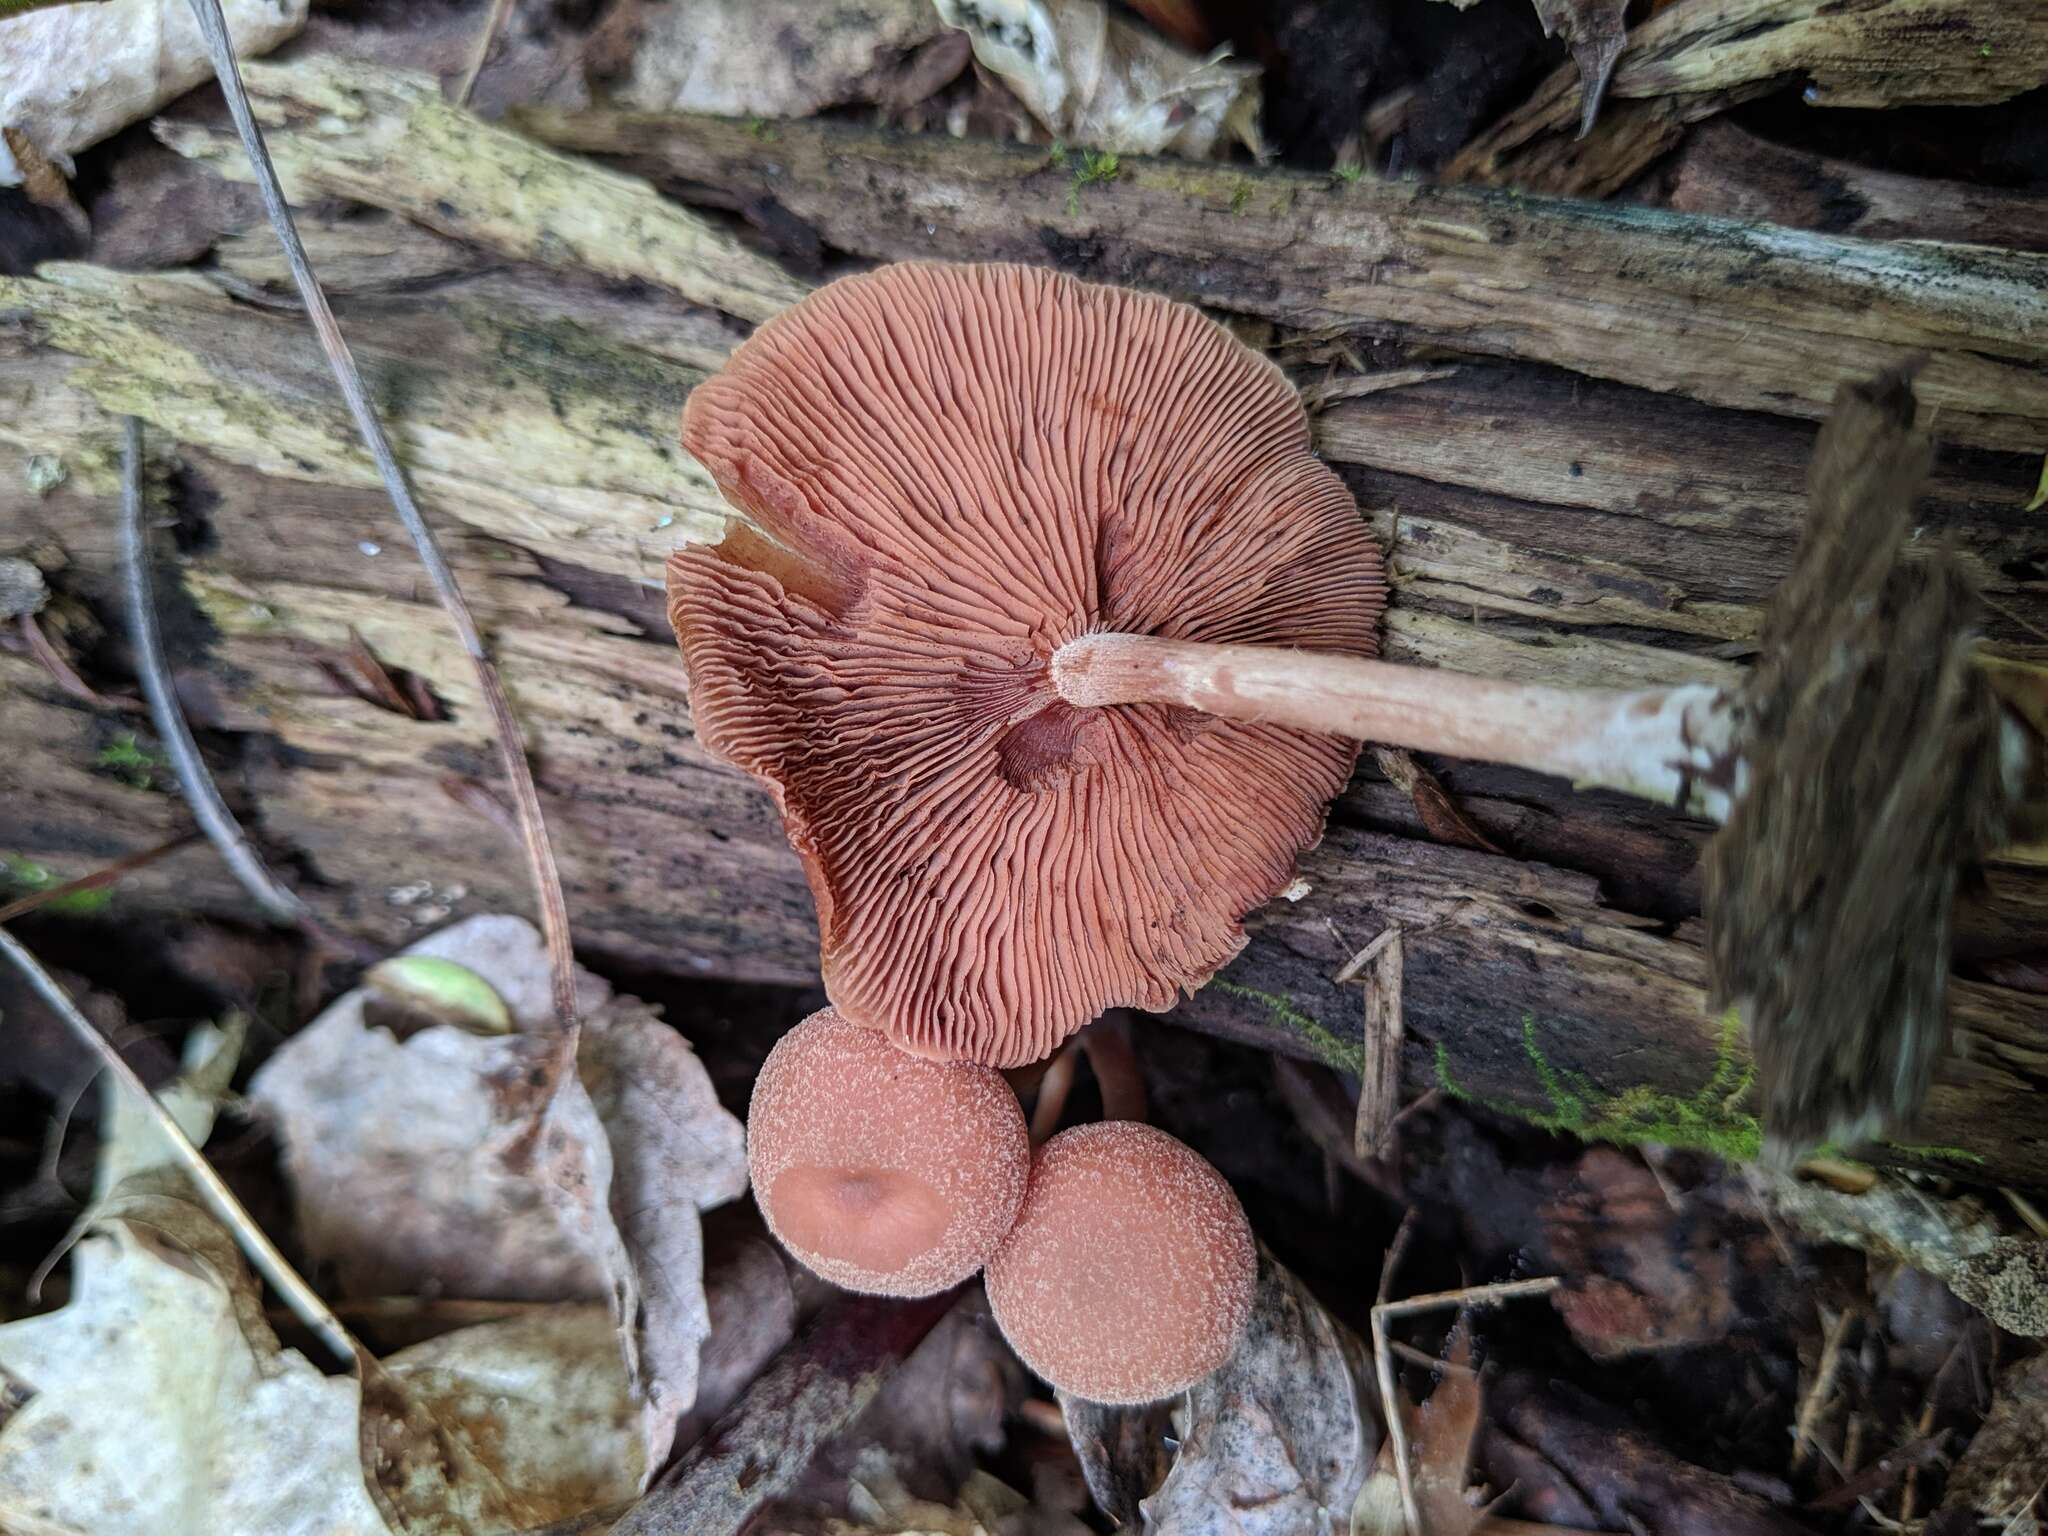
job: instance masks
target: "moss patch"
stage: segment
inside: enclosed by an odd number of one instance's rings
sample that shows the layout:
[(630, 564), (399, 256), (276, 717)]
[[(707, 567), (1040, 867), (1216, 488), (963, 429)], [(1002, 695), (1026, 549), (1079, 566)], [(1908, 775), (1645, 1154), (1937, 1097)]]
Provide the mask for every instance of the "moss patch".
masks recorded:
[(1716, 1063), (1707, 1081), (1693, 1095), (1682, 1097), (1640, 1085), (1612, 1095), (1580, 1074), (1558, 1071), (1538, 1045), (1535, 1019), (1525, 1015), (1522, 1022), (1523, 1048), (1548, 1101), (1548, 1109), (1536, 1109), (1475, 1094), (1454, 1080), (1446, 1048), (1437, 1044), (1435, 1063), (1438, 1083), (1448, 1095), (1554, 1132), (1570, 1134), (1584, 1140), (1630, 1145), (1648, 1142), (1707, 1150), (1729, 1160), (1754, 1160), (1761, 1151), (1762, 1133), (1759, 1119), (1739, 1106), (1754, 1081), (1754, 1067), (1744, 1051), (1739, 1016), (1732, 1009), (1722, 1018), (1716, 1040)]
[(1364, 1047), (1343, 1041), (1286, 997), (1219, 978), (1208, 984), (1224, 995), (1265, 1006), (1272, 1024), (1300, 1037), (1328, 1064), (1355, 1076), (1363, 1073)]
[(95, 767), (137, 789), (153, 788), (155, 774), (160, 765), (155, 755), (139, 745), (133, 732), (127, 732), (117, 737), (101, 748), (95, 756)]
[[(1714, 1070), (1699, 1090), (1687, 1098), (1640, 1086), (1609, 1094), (1581, 1074), (1559, 1072), (1539, 1048), (1535, 1018), (1525, 1015), (1522, 1021), (1523, 1049), (1550, 1106), (1542, 1110), (1477, 1094), (1455, 1081), (1447, 1049), (1439, 1042), (1434, 1051), (1438, 1085), (1451, 1097), (1553, 1132), (1573, 1135), (1583, 1141), (1631, 1145), (1649, 1143), (1706, 1150), (1730, 1161), (1754, 1161), (1761, 1153), (1763, 1138), (1760, 1120), (1744, 1106), (1756, 1074), (1745, 1044), (1739, 1013), (1731, 1007), (1718, 1024)], [(1959, 1146), (1880, 1142), (1909, 1160), (1977, 1165), (1985, 1159)], [(1830, 1144), (1815, 1149), (1813, 1155), (1853, 1162), (1842, 1148)]]

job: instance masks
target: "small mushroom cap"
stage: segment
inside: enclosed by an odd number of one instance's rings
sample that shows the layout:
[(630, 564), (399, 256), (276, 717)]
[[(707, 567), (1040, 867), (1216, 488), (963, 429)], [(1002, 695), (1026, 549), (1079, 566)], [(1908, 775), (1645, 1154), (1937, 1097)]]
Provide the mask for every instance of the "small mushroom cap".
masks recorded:
[(1257, 1274), (1256, 1248), (1241, 1207), (1221, 1174), (1187, 1146), (1154, 1127), (1130, 1122), (1104, 1122), (1075, 1127), (1050, 1139), (1037, 1155), (1023, 1212), (986, 1268), (985, 1283), (994, 1316), (1011, 1346), (1032, 1370), (1061, 1390), (1094, 1402), (1140, 1404), (1177, 1394), (1226, 1362), (1250, 1314)]
[(1380, 554), (1344, 483), (1314, 457), (1302, 403), (1279, 370), (1190, 306), (1021, 266), (906, 264), (831, 283), (767, 324), (687, 400), (682, 441), (745, 516), (718, 546), (688, 545), (669, 562), (669, 610), (689, 670), (692, 719), (703, 743), (769, 786), (818, 902), (825, 988), (842, 1013), (920, 1054), (1013, 1067), (1038, 1060), (1109, 1006), (1165, 1010), (1243, 948), (1242, 915), (1285, 889), (1355, 763), (1356, 742), (1151, 704), (1076, 709), (1057, 697), (1048, 661), (1065, 641), (1101, 630), (1372, 655), (1386, 588)]
[(1014, 1094), (999, 1074), (980, 1066), (916, 1058), (827, 1008), (809, 1017), (777, 1042), (757, 1077), (747, 1120), (747, 1151), (757, 1202), (773, 1234), (809, 1269), (849, 1290), (904, 1297), (930, 1295), (960, 1282), (980, 1268), (1013, 1224), (1024, 1197), (1031, 1158), (1027, 1127)]

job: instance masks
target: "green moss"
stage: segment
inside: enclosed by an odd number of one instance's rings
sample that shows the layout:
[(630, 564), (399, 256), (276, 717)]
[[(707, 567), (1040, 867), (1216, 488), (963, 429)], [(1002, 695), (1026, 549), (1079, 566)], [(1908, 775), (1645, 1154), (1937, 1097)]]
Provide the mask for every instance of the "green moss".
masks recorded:
[[(49, 869), (19, 854), (9, 854), (0, 859), (0, 884), (13, 896), (31, 895), (62, 883)], [(44, 914), (63, 916), (89, 916), (104, 910), (114, 900), (111, 889), (101, 888), (74, 892), (47, 902), (40, 909)]]
[(1253, 188), (1250, 180), (1240, 180), (1232, 191), (1229, 206), (1232, 216), (1241, 217), (1248, 206)]
[(1301, 1036), (1327, 1064), (1355, 1075), (1361, 1075), (1364, 1065), (1364, 1048), (1344, 1041), (1294, 1004), (1289, 998), (1219, 978), (1209, 984), (1224, 995), (1265, 1006), (1272, 1024)]
[[(1523, 1016), (1523, 1047), (1550, 1106), (1545, 1111), (1476, 1094), (1455, 1081), (1445, 1046), (1437, 1044), (1434, 1063), (1438, 1084), (1451, 1097), (1553, 1131), (1585, 1140), (1630, 1145), (1649, 1143), (1706, 1150), (1730, 1161), (1753, 1161), (1760, 1155), (1763, 1137), (1760, 1119), (1741, 1106), (1756, 1079), (1754, 1063), (1749, 1059), (1738, 1011), (1731, 1008), (1721, 1019), (1717, 1033), (1715, 1066), (1706, 1083), (1688, 1098), (1637, 1086), (1612, 1095), (1580, 1074), (1559, 1073), (1540, 1049), (1534, 1017)], [(1913, 1160), (1982, 1165), (1982, 1156), (1957, 1146), (1910, 1144), (1886, 1141), (1879, 1144)], [(1813, 1155), (1852, 1162), (1843, 1149), (1832, 1144), (1816, 1148)]]
[(1062, 153), (1055, 155), (1054, 164), (1072, 164), (1072, 179), (1069, 187), (1066, 210), (1069, 217), (1078, 216), (1081, 190), (1089, 185), (1114, 181), (1120, 173), (1120, 162), (1117, 153), (1086, 148), (1073, 160)]
[(1737, 1106), (1753, 1084), (1754, 1070), (1743, 1048), (1740, 1018), (1732, 1008), (1722, 1019), (1716, 1039), (1716, 1066), (1705, 1084), (1688, 1098), (1640, 1085), (1612, 1095), (1580, 1074), (1559, 1072), (1538, 1046), (1535, 1019), (1523, 1017), (1523, 1047), (1549, 1104), (1541, 1110), (1477, 1095), (1455, 1081), (1445, 1047), (1437, 1045), (1435, 1063), (1438, 1083), (1450, 1097), (1520, 1119), (1549, 1131), (1574, 1135), (1580, 1139), (1627, 1145), (1654, 1143), (1707, 1150), (1732, 1161), (1754, 1160), (1761, 1151), (1762, 1133), (1759, 1119)]
[(150, 789), (160, 762), (153, 754), (139, 745), (134, 734), (130, 732), (121, 735), (100, 749), (95, 758), (96, 766), (137, 789)]
[(1349, 185), (1358, 183), (1363, 177), (1364, 167), (1361, 163), (1353, 162), (1340, 165), (1335, 168), (1334, 175), (1339, 182)]
[(757, 116), (746, 119), (746, 131), (755, 139), (764, 142), (774, 142), (779, 135), (772, 124), (762, 118)]

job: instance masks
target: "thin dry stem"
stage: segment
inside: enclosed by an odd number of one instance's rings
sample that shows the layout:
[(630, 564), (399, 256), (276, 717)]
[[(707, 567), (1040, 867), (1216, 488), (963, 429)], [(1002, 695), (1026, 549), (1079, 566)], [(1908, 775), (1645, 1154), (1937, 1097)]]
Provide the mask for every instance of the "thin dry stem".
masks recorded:
[(1790, 1468), (1794, 1473), (1801, 1470), (1818, 1444), (1815, 1433), (1832, 1394), (1847, 1331), (1860, 1315), (1859, 1308), (1847, 1307), (1825, 1329), (1823, 1347), (1814, 1378), (1797, 1411), (1794, 1430), (1795, 1441), (1790, 1460)]
[(1392, 1302), (1385, 1300), (1387, 1278), (1416, 1214), (1411, 1208), (1390, 1250), (1383, 1270), (1380, 1297), (1370, 1312), (1370, 1329), (1374, 1351), (1375, 1373), (1395, 1460), (1396, 1475), (1409, 1536), (1425, 1536), (1410, 1469), (1407, 1438), (1398, 1404), (1392, 1367), (1393, 1349), (1385, 1326), (1390, 1318), (1453, 1306), (1461, 1308), (1490, 1307), (1511, 1300), (1554, 1292), (1563, 1284), (1560, 1276), (1496, 1283), (1425, 1294)]
[(167, 1142), (175, 1159), (192, 1178), (201, 1199), (232, 1235), (254, 1267), (305, 1326), (343, 1362), (354, 1365), (359, 1357), (354, 1339), (312, 1288), (297, 1274), (164, 1107), (107, 1038), (85, 1017), (64, 989), (16, 938), (0, 927), (0, 952), (20, 970), (43, 1000), (99, 1059), (106, 1070), (140, 1101)]
[(67, 896), (99, 889), (113, 883), (128, 873), (147, 866), (193, 843), (200, 834), (186, 833), (149, 849), (127, 856), (98, 870), (58, 885), (35, 891), (0, 907), (0, 923), (5, 923)]
[(436, 594), (471, 661), (492, 720), (519, 821), (549, 956), (554, 1010), (564, 1038), (551, 1068), (558, 1075), (572, 1063), (577, 1025), (575, 967), (560, 877), (521, 736), (493, 659), (433, 531), (417, 508), (321, 286), (312, 270), (249, 103), (219, 0), (190, 0), (273, 228), (301, 297), (357, 428), (377, 467), (390, 500), (412, 540)]
[(303, 900), (274, 876), (223, 800), (201, 756), (174, 692), (157, 624), (142, 491), (142, 422), (130, 415), (123, 418), (121, 540), (126, 606), (139, 681), (162, 747), (171, 764), (195, 820), (241, 886), (267, 917), (281, 926), (301, 927), (313, 917)]

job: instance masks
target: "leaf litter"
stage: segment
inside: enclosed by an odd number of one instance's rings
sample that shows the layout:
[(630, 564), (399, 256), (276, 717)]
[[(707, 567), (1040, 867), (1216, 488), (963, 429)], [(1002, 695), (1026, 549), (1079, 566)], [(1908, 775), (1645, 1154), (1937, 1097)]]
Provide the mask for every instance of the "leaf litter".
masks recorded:
[(546, 1100), (544, 1062), (551, 1048), (548, 958), (538, 933), (521, 918), (487, 914), (459, 922), (409, 948), (407, 957), (446, 962), (487, 981), (519, 1028), (492, 1036), (440, 1022), (401, 1039), (368, 1021), (373, 1006), (391, 1000), (362, 988), (344, 995), (279, 1050), (251, 1080), (250, 1101), (281, 1135), (301, 1238), (314, 1262), (330, 1266), (344, 1295), (418, 1294), (543, 1301), (605, 1299), (618, 1323), (625, 1369), (644, 1399), (643, 1467), (664, 1461), (678, 1420), (694, 1401), (700, 1348), (708, 1332), (699, 1212), (740, 1196), (746, 1187), (743, 1127), (720, 1105), (700, 1060), (651, 1008), (580, 972), (578, 1005), (585, 1022), (575, 1072)]
[[(359, 1353), (356, 1374), (329, 1376), (277, 1338), (234, 1242), (170, 1161), (169, 1143), (130, 1095), (109, 1091), (94, 1203), (77, 1225), (66, 1306), (0, 1329), (0, 1525), (110, 1533), (483, 1533), (518, 1530), (633, 1497), (696, 1397), (700, 1347), (708, 1330), (698, 1212), (745, 1189), (741, 1134), (688, 1046), (645, 1005), (584, 976), (587, 1029), (577, 1075), (542, 1106), (528, 1092), (534, 1026), (550, 1019), (548, 960), (538, 934), (519, 918), (474, 918), (415, 946), (413, 970), (488, 1017), (479, 984), (499, 998), (520, 1031), (492, 1036), (437, 1015), (402, 1040), (365, 1020), (370, 989), (347, 993), (255, 1075), (251, 1102), (284, 1131), (288, 1170), (313, 1155), (322, 1174), (293, 1188), (299, 1215), (343, 1271), (387, 1294), (506, 1296), (553, 1303), (433, 1338), (381, 1361)], [(786, 1278), (772, 1253), (724, 1278), (727, 1309), (761, 1312), (763, 1324), (706, 1357), (728, 1399), (791, 1327)], [(203, 1143), (234, 1068), (241, 1030), (201, 1026), (187, 1036), (187, 1072), (160, 1097), (186, 1133)], [(472, 1246), (482, 1221), (505, 1224), (521, 1247)], [(300, 1095), (335, 1094), (299, 1120)]]

